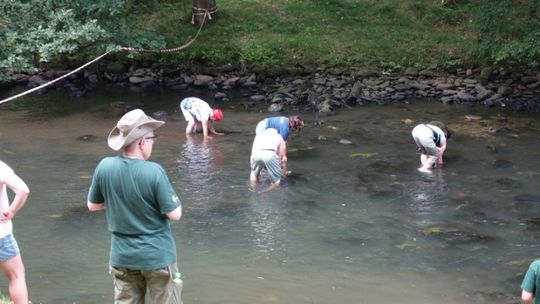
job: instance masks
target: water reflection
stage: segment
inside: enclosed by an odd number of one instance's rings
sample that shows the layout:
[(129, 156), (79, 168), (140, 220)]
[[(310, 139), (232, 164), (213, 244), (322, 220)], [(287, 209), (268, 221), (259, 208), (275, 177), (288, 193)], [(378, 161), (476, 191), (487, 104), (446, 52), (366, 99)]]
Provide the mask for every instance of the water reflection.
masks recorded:
[(182, 182), (183, 191), (186, 193), (193, 193), (192, 199), (191, 203), (201, 203), (207, 201), (213, 190), (222, 185), (223, 181), (220, 177), (223, 167), (224, 157), (219, 145), (215, 145), (212, 141), (206, 140), (201, 136), (193, 135), (186, 135), (186, 141), (182, 144), (182, 148), (179, 156), (177, 160), (178, 164), (178, 175)]
[(254, 248), (259, 254), (263, 254), (267, 259), (273, 251), (274, 252), (282, 241), (279, 241), (285, 213), (283, 206), (279, 206), (278, 204), (281, 200), (275, 200), (280, 193), (275, 190), (267, 194), (258, 194), (253, 192), (249, 199), (250, 210), (251, 212), (247, 214), (247, 220), (253, 231), (251, 238)]
[(412, 212), (418, 215), (427, 215), (435, 213), (443, 207), (448, 199), (447, 194), (448, 194), (447, 185), (444, 179), (444, 174), (442, 169), (436, 169), (430, 174), (422, 174), (422, 176), (408, 186), (408, 193), (411, 199), (410, 206)]
[[(474, 109), (422, 104), (409, 104), (398, 107), (364, 107), (326, 117), (324, 126), (306, 128), (289, 146), (292, 174), (278, 190), (260, 193), (268, 184), (260, 184), (253, 193), (249, 189), (249, 158), (254, 126), (263, 114), (236, 111), (232, 100), (223, 128), (233, 131), (205, 142), (200, 135), (184, 138), (184, 121), (171, 119), (160, 132), (175, 135), (163, 137), (151, 159), (163, 165), (185, 206), (184, 219), (173, 227), (180, 253), (179, 261), (186, 276), (186, 299), (194, 303), (260, 303), (285, 301), (289, 303), (357, 303), (360, 297), (367, 303), (438, 303), (443, 297), (445, 303), (510, 303), (495, 299), (491, 295), (512, 296), (520, 280), (514, 280), (514, 275), (527, 268), (520, 261), (529, 261), (539, 252), (540, 200), (537, 191), (539, 176), (538, 150), (540, 122), (537, 116), (526, 120), (510, 116), (507, 123), (531, 126), (516, 136), (504, 132), (490, 133), (488, 138), (474, 136), (481, 126), (460, 122), (464, 114), (470, 114)], [(33, 303), (110, 303), (110, 279), (105, 271), (110, 237), (104, 225), (104, 214), (89, 216), (82, 207), (93, 167), (102, 156), (111, 153), (103, 143), (113, 121), (109, 112), (111, 100), (121, 99), (132, 105), (141, 97), (116, 90), (88, 97), (90, 102), (62, 102), (79, 105), (61, 115), (46, 111), (40, 120), (27, 119), (26, 108), (39, 112), (41, 107), (32, 103), (54, 104), (56, 95), (46, 95), (33, 102), (13, 103), (21, 109), (0, 108), (1, 140), (0, 153), (12, 163), (18, 163), (21, 176), (27, 176), (32, 190), (31, 200), (19, 218), (18, 236), (21, 240)], [(410, 128), (402, 119), (424, 120), (428, 111), (430, 116), (462, 126), (448, 153), (448, 165), (428, 177), (416, 171), (417, 157), (410, 141)], [(157, 103), (148, 104), (150, 112), (174, 108), (178, 95), (164, 91), (151, 96)], [(95, 140), (76, 140), (84, 134), (99, 134)], [(339, 144), (341, 138), (351, 139), (352, 145)], [(487, 144), (496, 145), (497, 154), (486, 148)], [(471, 298), (469, 294), (480, 295), (487, 300)], [(318, 140), (321, 135), (327, 136), (327, 141)], [(42, 252), (52, 252), (45, 259)]]

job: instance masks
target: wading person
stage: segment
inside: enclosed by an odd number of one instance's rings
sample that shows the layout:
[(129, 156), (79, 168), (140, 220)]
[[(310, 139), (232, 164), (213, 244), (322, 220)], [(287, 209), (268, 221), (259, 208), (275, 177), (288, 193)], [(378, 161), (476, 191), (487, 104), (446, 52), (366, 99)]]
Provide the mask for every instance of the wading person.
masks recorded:
[[(286, 144), (291, 130), (296, 131), (300, 131), (304, 128), (304, 123), (302, 119), (298, 116), (291, 116), (287, 117), (283, 116), (277, 116), (264, 119), (257, 124), (256, 129), (256, 134), (268, 129), (275, 129), (284, 141), (284, 155), (282, 156), (285, 162), (287, 162), (287, 149)], [(284, 173), (288, 174), (291, 173), (287, 171)]]
[(186, 130), (186, 134), (196, 133), (202, 129), (203, 134), (205, 138), (209, 138), (209, 133), (215, 135), (224, 135), (216, 131), (213, 122), (221, 121), (223, 114), (221, 110), (216, 108), (212, 109), (204, 100), (194, 97), (189, 97), (182, 100), (180, 104), (180, 108), (187, 123)]
[(451, 133), (447, 127), (439, 123), (433, 122), (428, 124), (420, 124), (414, 127), (412, 131), (412, 136), (417, 146), (421, 153), (420, 160), (421, 166), (417, 169), (420, 171), (430, 173), (432, 168), (443, 164), (443, 156), (447, 146), (447, 141), (450, 137)]
[(260, 180), (260, 173), (263, 168), (266, 169), (272, 181), (271, 188), (278, 186), (282, 177), (287, 169), (287, 160), (285, 157), (285, 142), (275, 129), (272, 128), (261, 131), (256, 135), (252, 146), (252, 150), (250, 160), (251, 173), (250, 174), (250, 182), (254, 184)]
[(521, 298), (523, 304), (531, 304), (536, 303), (536, 304), (540, 303), (540, 298), (536, 297), (536, 292), (540, 287), (540, 260), (535, 260), (530, 264), (528, 269), (524, 277), (523, 281), (521, 285), (522, 293)]
[(149, 161), (156, 138), (154, 131), (164, 124), (147, 116), (142, 110), (136, 109), (125, 114), (118, 122), (108, 136), (108, 146), (116, 151), (123, 150), (121, 155), (102, 159), (95, 169), (88, 195), (87, 207), (91, 211), (105, 210), (109, 230), (112, 234), (110, 253), (110, 272), (114, 279), (115, 293), (115, 303), (144, 303), (147, 290), (153, 303), (181, 303), (181, 284), (173, 283), (173, 275), (178, 273), (176, 247), (170, 228), (170, 221), (178, 221), (182, 214), (181, 203), (170, 182), (165, 171), (159, 164)]
[[(25, 276), (25, 270), (18, 246), (12, 231), (13, 227), (11, 220), (24, 205), (29, 195), (29, 189), (25, 182), (19, 177), (14, 172), (8, 165), (0, 160), (0, 268), (3, 270), (9, 281), (8, 289), (12, 303), (17, 304), (28, 304), (28, 294)], [(7, 192), (7, 188), (14, 192), (14, 197), (10, 205)]]

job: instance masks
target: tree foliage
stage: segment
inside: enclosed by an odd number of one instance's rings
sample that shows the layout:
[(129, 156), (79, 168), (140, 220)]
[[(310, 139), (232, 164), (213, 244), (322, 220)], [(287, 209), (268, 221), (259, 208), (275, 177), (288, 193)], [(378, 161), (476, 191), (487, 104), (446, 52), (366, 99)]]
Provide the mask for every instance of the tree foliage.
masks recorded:
[[(173, 63), (187, 61), (211, 64), (253, 63), (262, 66), (321, 63), (338, 64), (367, 64), (381, 66), (388, 63), (403, 66), (425, 66), (435, 63), (445, 67), (449, 62), (456, 65), (474, 63), (537, 67), (540, 65), (540, 0), (461, 0), (450, 6), (441, 6), (440, 1), (424, 0), (387, 0), (383, 1), (341, 0), (316, 1), (312, 0), (237, 0), (233, 1), (219, 1), (219, 11), (212, 23), (204, 29), (198, 41), (186, 52), (164, 54), (157, 59), (165, 63)], [(181, 45), (195, 33), (191, 20), (191, 6), (194, 0), (0, 0), (0, 81), (6, 70), (17, 72), (33, 72), (45, 64), (57, 62), (65, 63), (66, 59), (81, 62), (109, 50), (124, 46), (156, 49)], [(138, 53), (129, 53), (128, 57), (135, 57)]]
[(0, 78), (6, 68), (16, 72), (35, 72), (40, 64), (49, 62), (61, 54), (70, 55), (84, 50), (90, 53), (102, 52), (126, 43), (133, 46), (142, 46), (161, 47), (164, 41), (158, 36), (148, 34), (145, 30), (131, 27), (126, 18), (129, 12), (128, 1), (122, 0), (1, 0), (0, 4), (0, 40), (3, 44), (0, 48)]

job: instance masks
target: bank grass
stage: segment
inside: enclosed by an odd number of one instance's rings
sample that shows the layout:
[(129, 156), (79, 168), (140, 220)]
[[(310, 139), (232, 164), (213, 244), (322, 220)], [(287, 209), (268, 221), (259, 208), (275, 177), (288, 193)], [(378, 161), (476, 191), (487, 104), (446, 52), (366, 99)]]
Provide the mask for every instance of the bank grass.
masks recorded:
[[(444, 66), (461, 65), (473, 60), (478, 34), (470, 24), (474, 14), (474, 1), (458, 1), (458, 5), (450, 7), (442, 6), (439, 1), (431, 0), (222, 0), (217, 0), (218, 10), (210, 23), (203, 29), (195, 43), (183, 51), (160, 55), (158, 60), (164, 63), (173, 63), (193, 62), (211, 65), (236, 64), (240, 62), (265, 66), (323, 63), (334, 65), (392, 65), (397, 68), (410, 66), (425, 67), (435, 64)], [(191, 24), (191, 0), (137, 1), (124, 28), (141, 32), (156, 33), (156, 40), (145, 46), (174, 47), (184, 44), (196, 34), (198, 28)]]

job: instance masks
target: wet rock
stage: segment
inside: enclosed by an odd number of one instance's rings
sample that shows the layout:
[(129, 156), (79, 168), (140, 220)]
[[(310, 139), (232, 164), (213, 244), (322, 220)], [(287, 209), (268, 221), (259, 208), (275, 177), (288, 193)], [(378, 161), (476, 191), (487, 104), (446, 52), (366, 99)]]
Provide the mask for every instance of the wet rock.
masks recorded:
[(279, 103), (275, 103), (271, 104), (268, 108), (268, 112), (279, 112), (283, 111), (283, 105)]
[(509, 168), (513, 166), (513, 162), (509, 161), (510, 160), (500, 159), (496, 159), (492, 161), (492, 166), (495, 168)]
[(493, 153), (497, 153), (498, 151), (498, 149), (493, 145), (491, 144), (487, 146), (488, 151), (493, 154)]
[(158, 120), (162, 120), (166, 119), (166, 118), (169, 114), (165, 111), (155, 111), (157, 112), (153, 112), (152, 115), (153, 118)]
[(216, 92), (216, 94), (214, 96), (215, 99), (219, 101), (225, 101), (225, 99), (228, 99), (226, 94), (222, 92)]
[(496, 183), (502, 186), (509, 187), (515, 187), (519, 185), (519, 180), (509, 177), (502, 177), (496, 179)]
[(377, 171), (379, 171), (383, 173), (395, 173), (406, 172), (412, 169), (409, 163), (393, 163), (386, 161), (382, 160), (378, 160), (374, 162), (369, 164), (369, 167)]
[(493, 236), (483, 234), (477, 231), (468, 228), (455, 226), (443, 226), (445, 225), (437, 226), (429, 226), (420, 230), (427, 236), (428, 236), (443, 240), (450, 243), (490, 242), (495, 241), (497, 238)]
[(472, 96), (472, 95), (467, 93), (463, 91), (461, 91), (457, 93), (457, 97), (461, 100), (467, 102), (474, 102), (476, 101), (476, 97)]
[(522, 77), (521, 77), (520, 81), (524, 84), (529, 84), (534, 83), (540, 80), (536, 78), (538, 77), (532, 76), (524, 76)]
[(250, 100), (255, 102), (259, 102), (264, 101), (266, 97), (263, 95), (252, 95), (254, 96), (250, 96)]
[(128, 78), (130, 83), (135, 85), (139, 85), (146, 82), (154, 82), (155, 80), (153, 76), (132, 76)]
[(513, 89), (511, 87), (507, 86), (500, 86), (497, 91), (497, 95), (498, 94), (503, 97), (505, 97), (511, 95), (513, 93)]
[(534, 194), (520, 194), (515, 196), (514, 195), (514, 200), (520, 202), (540, 202), (540, 195)]
[(530, 218), (525, 220), (526, 230), (539, 231), (540, 231), (540, 218), (538, 217), (534, 217), (536, 218)]
[(335, 113), (333, 113), (333, 108), (330, 104), (330, 100), (331, 99), (327, 98), (317, 105), (317, 109), (318, 113), (326, 115), (330, 115)]
[(342, 139), (338, 142), (341, 144), (348, 145), (352, 144), (352, 141), (346, 139)]
[(198, 74), (200, 75), (194, 75), (193, 78), (193, 85), (198, 86), (208, 86), (214, 79), (214, 77), (207, 75), (202, 75)]
[(299, 159), (314, 158), (319, 157), (319, 154), (317, 150), (312, 147), (308, 146), (309, 147), (299, 148), (294, 148), (288, 149), (288, 155), (289, 159)]
[(88, 142), (93, 142), (95, 141), (97, 137), (95, 135), (89, 134), (84, 134), (86, 135), (82, 135), (76, 138), (78, 139), (76, 140)]

